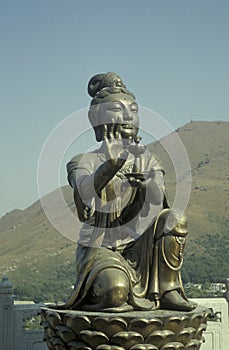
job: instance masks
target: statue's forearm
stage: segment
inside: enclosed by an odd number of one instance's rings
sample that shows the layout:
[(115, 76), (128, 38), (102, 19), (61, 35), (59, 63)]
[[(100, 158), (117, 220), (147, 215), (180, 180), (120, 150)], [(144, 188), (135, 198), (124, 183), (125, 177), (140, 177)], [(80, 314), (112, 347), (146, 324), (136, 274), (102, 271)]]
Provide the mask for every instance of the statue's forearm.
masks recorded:
[(120, 159), (115, 161), (111, 159), (105, 162), (101, 165), (99, 167), (93, 174), (80, 177), (80, 179), (77, 178), (77, 171), (72, 173), (70, 178), (70, 182), (72, 187), (77, 189), (80, 195), (83, 200), (88, 200), (95, 196), (95, 195), (99, 195), (101, 191), (115, 175), (123, 165), (125, 163), (125, 159)]
[(101, 191), (107, 184), (115, 175), (123, 165), (125, 162), (125, 160), (123, 159), (118, 159), (115, 163), (112, 159), (107, 161), (99, 167), (96, 171), (94, 175), (94, 188), (96, 193), (99, 194)]

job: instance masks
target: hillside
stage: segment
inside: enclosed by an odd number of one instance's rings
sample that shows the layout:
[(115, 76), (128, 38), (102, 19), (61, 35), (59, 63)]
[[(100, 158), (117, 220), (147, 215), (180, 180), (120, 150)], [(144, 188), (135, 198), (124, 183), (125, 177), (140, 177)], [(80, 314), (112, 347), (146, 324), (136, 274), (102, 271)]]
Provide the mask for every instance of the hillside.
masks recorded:
[[(190, 159), (192, 176), (192, 189), (188, 207), (186, 212), (188, 217), (189, 227), (188, 245), (187, 245), (185, 262), (183, 270), (183, 277), (186, 281), (189, 280), (197, 282), (212, 281), (223, 281), (229, 274), (229, 176), (229, 169), (228, 165), (229, 155), (229, 122), (192, 122), (178, 129), (177, 132), (183, 143)], [(169, 198), (173, 198), (174, 194), (175, 186), (174, 180), (175, 176), (173, 165), (166, 153), (159, 143), (150, 145), (150, 149), (154, 152), (159, 155), (163, 162), (167, 176), (167, 186), (169, 194)]]
[[(229, 276), (229, 266), (228, 253), (229, 243), (228, 239), (229, 227), (229, 170), (228, 166), (229, 152), (229, 122), (192, 122), (176, 130), (183, 143), (190, 159), (192, 174), (192, 189), (187, 211), (190, 232), (186, 252), (186, 257), (183, 272), (183, 278), (187, 281), (199, 282), (208, 281), (222, 281)], [(8, 275), (15, 288), (15, 293), (25, 298), (32, 298), (38, 301), (56, 300), (65, 298), (69, 295), (71, 286), (74, 282), (74, 260), (75, 244), (62, 236), (51, 225), (45, 215), (39, 200), (26, 209), (22, 210), (15, 209), (0, 219), (0, 239), (1, 243), (0, 258), (0, 275)], [(149, 149), (160, 157), (166, 171), (169, 199), (172, 204), (175, 188), (175, 175), (173, 165), (160, 143), (149, 144)], [(70, 208), (74, 208), (71, 189), (67, 186), (61, 189)], [(50, 198), (55, 194), (51, 193)]]

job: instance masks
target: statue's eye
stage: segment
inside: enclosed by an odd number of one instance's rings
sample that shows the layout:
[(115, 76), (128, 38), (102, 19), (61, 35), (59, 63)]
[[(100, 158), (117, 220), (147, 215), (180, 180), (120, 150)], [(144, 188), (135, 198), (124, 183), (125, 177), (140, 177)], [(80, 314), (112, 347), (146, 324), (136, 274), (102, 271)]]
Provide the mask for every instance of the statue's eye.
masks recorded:
[(137, 113), (138, 111), (138, 106), (136, 105), (132, 105), (130, 109), (132, 111), (130, 112)]
[(121, 112), (122, 110), (121, 106), (112, 106), (110, 109), (115, 112)]

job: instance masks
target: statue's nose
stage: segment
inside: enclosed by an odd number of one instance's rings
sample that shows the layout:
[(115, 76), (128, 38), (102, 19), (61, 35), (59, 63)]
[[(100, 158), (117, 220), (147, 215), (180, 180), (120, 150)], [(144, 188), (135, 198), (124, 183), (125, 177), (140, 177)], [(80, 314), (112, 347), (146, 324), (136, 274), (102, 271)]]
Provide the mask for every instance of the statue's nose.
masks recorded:
[(132, 116), (131, 112), (126, 110), (123, 116), (123, 118), (126, 122), (127, 121), (133, 120), (133, 116)]

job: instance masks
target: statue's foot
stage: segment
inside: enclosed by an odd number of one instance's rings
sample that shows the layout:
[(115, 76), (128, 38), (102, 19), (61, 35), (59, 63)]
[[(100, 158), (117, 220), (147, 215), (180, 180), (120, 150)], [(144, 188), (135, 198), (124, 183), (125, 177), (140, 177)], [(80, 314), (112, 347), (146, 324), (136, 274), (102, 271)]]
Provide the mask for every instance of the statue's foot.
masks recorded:
[(85, 305), (82, 308), (82, 310), (88, 311), (99, 312), (97, 311), (104, 312), (109, 312), (113, 313), (118, 312), (126, 312), (133, 311), (133, 307), (125, 302), (123, 305), (115, 307), (104, 307), (104, 304), (102, 303), (97, 303), (99, 304)]
[(160, 301), (161, 307), (163, 309), (181, 311), (190, 311), (196, 308), (197, 304), (193, 302), (185, 300), (179, 293), (177, 290), (173, 290), (168, 292), (163, 295)]

